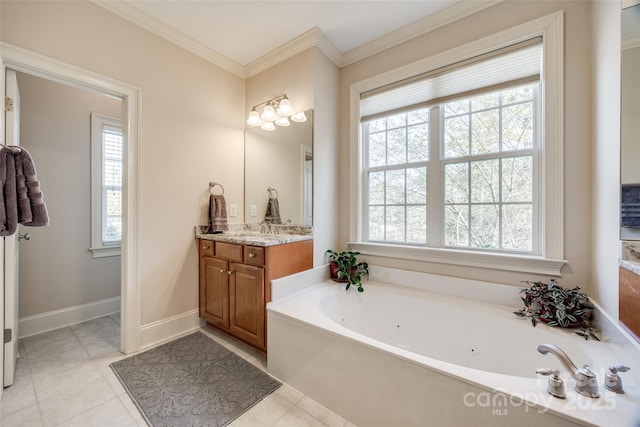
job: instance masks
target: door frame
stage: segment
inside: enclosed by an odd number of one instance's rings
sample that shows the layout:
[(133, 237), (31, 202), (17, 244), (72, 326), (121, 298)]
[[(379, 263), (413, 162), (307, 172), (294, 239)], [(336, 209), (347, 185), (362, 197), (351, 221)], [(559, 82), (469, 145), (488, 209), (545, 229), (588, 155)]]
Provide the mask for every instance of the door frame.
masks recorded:
[[(1, 99), (5, 98), (4, 78), (6, 68), (74, 87), (92, 91), (121, 100), (123, 105), (122, 120), (122, 127), (125, 146), (123, 162), (123, 224), (121, 248), (121, 351), (126, 354), (140, 351), (140, 290), (138, 272), (139, 209), (138, 205), (139, 195), (139, 175), (138, 157), (139, 121), (141, 102), (139, 88), (110, 78), (0, 41), (0, 62), (2, 83), (0, 91)], [(4, 294), (0, 291), (0, 315), (4, 310)], [(2, 114), (0, 132), (4, 140), (4, 114)], [(0, 257), (4, 261), (3, 248)]]

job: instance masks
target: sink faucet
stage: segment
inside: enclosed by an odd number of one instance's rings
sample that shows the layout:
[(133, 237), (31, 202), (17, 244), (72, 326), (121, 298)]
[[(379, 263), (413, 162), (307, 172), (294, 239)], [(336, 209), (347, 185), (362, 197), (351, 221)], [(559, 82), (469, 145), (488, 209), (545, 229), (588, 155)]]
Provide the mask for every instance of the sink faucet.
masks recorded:
[(261, 226), (260, 231), (260, 233), (266, 233), (266, 224), (264, 220), (260, 220), (258, 224)]
[(539, 344), (536, 349), (542, 354), (551, 353), (555, 355), (569, 372), (576, 382), (575, 391), (585, 396), (592, 398), (599, 398), (597, 379), (595, 375), (591, 370), (589, 365), (585, 365), (581, 368), (577, 368), (565, 352), (558, 347), (552, 344)]

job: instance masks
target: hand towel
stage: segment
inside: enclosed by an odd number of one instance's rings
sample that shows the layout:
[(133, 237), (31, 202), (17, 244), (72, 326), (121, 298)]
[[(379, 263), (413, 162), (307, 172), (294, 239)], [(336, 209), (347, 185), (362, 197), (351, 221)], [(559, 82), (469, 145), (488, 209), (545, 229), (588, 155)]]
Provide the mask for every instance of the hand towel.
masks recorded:
[(267, 207), (264, 220), (266, 223), (277, 224), (282, 224), (279, 209), (279, 204), (278, 199), (274, 197), (270, 197), (268, 201)]
[(226, 201), (223, 195), (210, 195), (209, 202), (209, 227), (211, 232), (216, 232), (225, 231), (228, 229), (227, 220), (227, 216)]
[(16, 188), (16, 173), (14, 156), (7, 148), (2, 148), (0, 152), (0, 236), (8, 236), (14, 234), (17, 228), (18, 218), (18, 214)]
[(36, 176), (36, 171), (34, 163), (29, 153), (22, 146), (20, 152), (15, 154), (15, 172), (17, 199), (18, 222), (26, 226), (45, 226), (49, 224), (49, 220), (47, 208), (41, 191), (40, 184)]
[(640, 184), (623, 184), (621, 188), (621, 227), (630, 228), (640, 228)]

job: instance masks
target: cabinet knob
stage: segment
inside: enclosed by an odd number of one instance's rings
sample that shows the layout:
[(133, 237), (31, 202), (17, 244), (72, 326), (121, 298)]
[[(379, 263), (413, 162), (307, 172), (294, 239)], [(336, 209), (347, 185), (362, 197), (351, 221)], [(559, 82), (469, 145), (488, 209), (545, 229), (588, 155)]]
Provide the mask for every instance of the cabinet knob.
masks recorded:
[(248, 254), (249, 258), (254, 258), (256, 255), (252, 252)]
[(233, 273), (233, 271), (228, 271), (228, 275), (232, 275)]
[(204, 250), (209, 249), (209, 246), (205, 245), (203, 245), (203, 249), (206, 249)]
[(226, 270), (225, 269), (221, 269), (220, 272), (220, 273), (224, 273)]

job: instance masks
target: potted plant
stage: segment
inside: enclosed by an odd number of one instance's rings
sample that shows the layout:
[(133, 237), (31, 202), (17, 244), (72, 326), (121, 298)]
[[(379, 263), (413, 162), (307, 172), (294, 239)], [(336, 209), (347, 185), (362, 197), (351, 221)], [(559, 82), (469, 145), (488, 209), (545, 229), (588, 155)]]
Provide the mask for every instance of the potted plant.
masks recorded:
[(522, 300), (524, 305), (522, 309), (514, 312), (518, 317), (530, 317), (534, 328), (538, 321), (557, 327), (566, 328), (581, 328), (576, 333), (588, 339), (592, 338), (599, 340), (592, 326), (592, 322), (594, 315), (594, 307), (585, 293), (580, 291), (579, 287), (568, 289), (562, 287), (553, 279), (547, 284), (540, 281), (528, 282), (529, 287), (520, 290)]
[(351, 284), (355, 286), (359, 292), (363, 292), (362, 279), (363, 276), (368, 276), (368, 264), (365, 262), (358, 262), (356, 257), (361, 254), (359, 252), (345, 251), (338, 253), (332, 250), (328, 250), (325, 252), (329, 255), (331, 279), (337, 282), (346, 283), (346, 290), (350, 289)]

